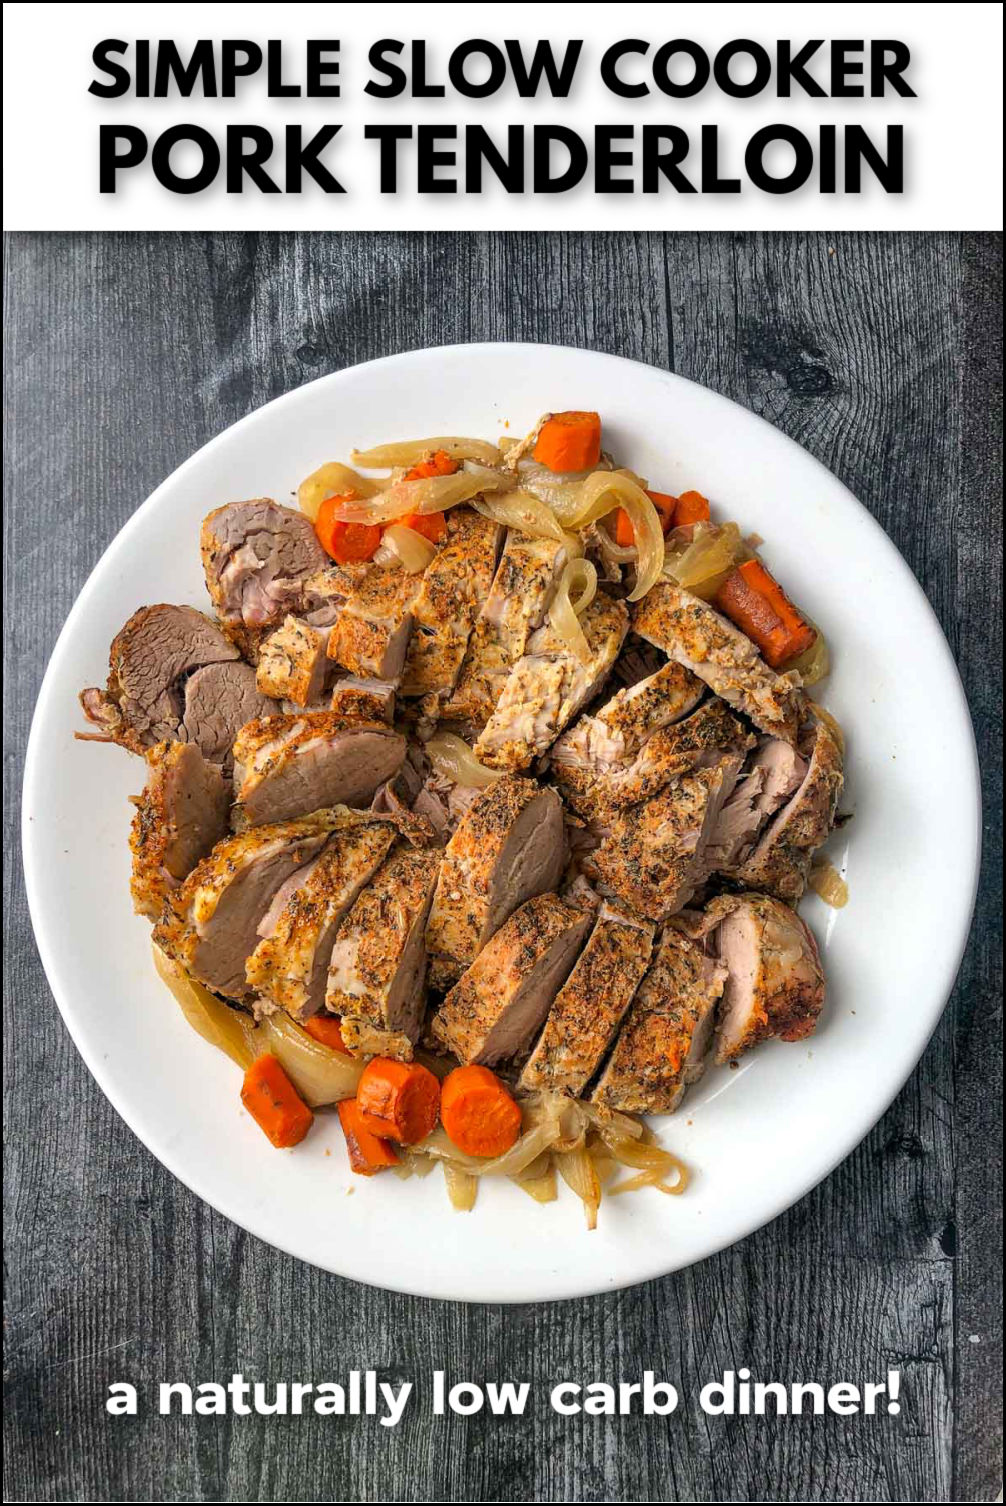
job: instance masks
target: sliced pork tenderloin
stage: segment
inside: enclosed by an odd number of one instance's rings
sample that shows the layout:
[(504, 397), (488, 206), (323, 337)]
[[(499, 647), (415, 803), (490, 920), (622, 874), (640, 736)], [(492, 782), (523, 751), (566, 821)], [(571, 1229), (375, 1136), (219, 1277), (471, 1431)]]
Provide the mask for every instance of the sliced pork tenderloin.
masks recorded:
[(353, 675), (387, 681), (396, 681), (402, 673), (413, 623), (412, 608), (423, 578), (400, 569), (376, 567), (370, 569), (347, 599), (330, 634), (327, 651), (330, 659)]
[(137, 798), (130, 836), (132, 856), (131, 892), (135, 911), (156, 921), (162, 917), (166, 903), (196, 865), (227, 832), (232, 789), (218, 767), (205, 759), (194, 744), (165, 740), (147, 751), (148, 776), (143, 794)]
[(155, 928), (154, 941), (198, 980), (211, 989), (232, 998), (244, 998), (248, 993), (244, 965), (259, 941), (258, 926), (280, 887), (300, 868), (314, 860), (340, 821), (339, 813), (322, 810), (305, 819), (253, 828), (219, 842), (188, 876), (173, 900), (174, 914)]
[(474, 746), (475, 756), (487, 766), (512, 771), (523, 771), (548, 749), (581, 709), (599, 691), (614, 664), (628, 630), (628, 612), (625, 604), (599, 592), (578, 618), (590, 651), (586, 662), (581, 662), (549, 624), (534, 633), (527, 644), (527, 651), (515, 665), (504, 683), (497, 706)]
[(694, 673), (729, 704), (749, 717), (761, 731), (793, 743), (807, 714), (807, 702), (797, 675), (779, 675), (764, 662), (752, 641), (704, 600), (668, 582), (658, 582), (638, 605), (633, 622), (635, 631)]
[(406, 739), (383, 723), (355, 723), (330, 712), (272, 716), (243, 726), (234, 743), (236, 804), (235, 824), (257, 825), (292, 819), (336, 804), (361, 805), (370, 801), (378, 787), (397, 772), (406, 755)]
[(565, 754), (550, 759), (558, 786), (573, 809), (597, 829), (609, 825), (614, 813), (657, 795), (678, 776), (712, 764), (726, 751), (744, 752), (755, 744), (755, 739), (721, 699), (712, 696), (684, 719), (654, 731), (634, 754), (620, 763), (597, 767)]
[(402, 677), (402, 694), (408, 696), (448, 697), (456, 684), (475, 622), (488, 597), (499, 556), (502, 533), (500, 526), (468, 508), (456, 508), (448, 516), (448, 538), (427, 566), (412, 608), (413, 628)]
[(709, 845), (709, 865), (712, 871), (729, 874), (751, 851), (761, 831), (770, 819), (800, 786), (806, 775), (807, 763), (793, 746), (780, 739), (762, 738), (753, 752), (729, 798), (723, 806)]
[(343, 1038), (351, 1053), (372, 1055), (379, 1036), (381, 1053), (409, 1061), (420, 1034), (426, 999), (426, 964), (425, 929), (440, 866), (440, 852), (402, 848), (393, 853), (359, 896), (341, 924), (331, 953), (325, 1001), (328, 1010), (342, 1017)]
[(688, 1085), (702, 1076), (712, 1036), (716, 1006), (724, 990), (725, 970), (705, 955), (702, 948), (672, 925), (663, 930), (650, 968), (636, 992), (614, 1046), (591, 1097), (592, 1102), (611, 1109), (631, 1113), (670, 1113), (677, 1107)]
[(512, 912), (533, 896), (555, 889), (564, 867), (562, 803), (557, 794), (526, 779), (508, 775), (482, 792), (472, 802), (445, 849), (427, 930), (431, 986), (442, 991), (454, 983)]
[(491, 717), (511, 669), (524, 656), (530, 637), (543, 623), (569, 555), (565, 545), (553, 540), (530, 538), (510, 530), (489, 593), (474, 627), (454, 691), (442, 703), (439, 715), (443, 720), (481, 729)]
[(392, 682), (355, 676), (346, 676), (336, 681), (331, 693), (329, 708), (332, 712), (349, 720), (392, 723), (394, 718), (396, 695), (396, 685)]
[(595, 712), (583, 716), (558, 739), (551, 750), (550, 763), (556, 770), (569, 768), (584, 786), (626, 765), (654, 733), (679, 721), (693, 710), (705, 693), (704, 683), (675, 661), (669, 660), (658, 671), (620, 690)]
[(813, 856), (832, 830), (844, 780), (844, 753), (838, 737), (826, 721), (814, 719), (801, 734), (803, 778), (796, 791), (762, 831), (754, 845), (725, 871), (738, 882), (750, 888), (764, 891), (790, 903), (796, 903), (804, 893)]
[(281, 1008), (300, 1022), (318, 1012), (324, 1004), (328, 968), (339, 925), (366, 884), (374, 877), (396, 840), (397, 831), (389, 822), (358, 822), (337, 828), (315, 860), (298, 871), (281, 889), (257, 928), (260, 939), (244, 968), (248, 987), (264, 1002), (257, 1007), (266, 1011)]
[(316, 704), (322, 696), (327, 668), (327, 649), (328, 633), (289, 613), (279, 628), (268, 636), (261, 645), (256, 670), (256, 683), (261, 694), (302, 708)]
[(224, 630), (254, 663), (262, 640), (290, 614), (302, 616), (318, 603), (306, 583), (330, 563), (307, 516), (298, 510), (281, 506), (267, 498), (229, 503), (212, 511), (202, 522), (201, 551), (207, 589)]
[(241, 728), (254, 719), (267, 718), (279, 713), (278, 703), (261, 693), (257, 685), (255, 671), (242, 660), (205, 666), (190, 676), (185, 685), (184, 712), (180, 735), (184, 740), (196, 743), (206, 758), (219, 765), (228, 777), (233, 769), (233, 744)]
[(716, 1037), (716, 1061), (728, 1063), (762, 1040), (775, 1037), (788, 1042), (802, 1039), (814, 1030), (825, 1001), (825, 980), (816, 943), (806, 924), (792, 909), (766, 894), (723, 895), (708, 904), (700, 920), (689, 923), (691, 934), (705, 939), (706, 948), (726, 973)]
[(565, 905), (553, 894), (541, 894), (520, 906), (496, 933), (448, 994), (432, 1022), (432, 1034), (437, 1042), (464, 1063), (477, 1063), (489, 1066), (518, 1056), (528, 1049), (549, 1012), (557, 992), (570, 973), (591, 922), (590, 915)]
[(202, 667), (239, 659), (238, 650), (209, 618), (194, 608), (161, 603), (141, 608), (133, 614), (111, 643), (109, 673), (106, 691), (91, 687), (81, 693), (80, 702), (85, 714), (108, 738), (138, 753), (166, 739), (181, 740), (186, 678)]
[(553, 1004), (539, 1040), (520, 1077), (519, 1088), (530, 1091), (538, 1089), (580, 1097), (600, 1065), (648, 967), (652, 951), (654, 927), (606, 903), (600, 909), (586, 945)]

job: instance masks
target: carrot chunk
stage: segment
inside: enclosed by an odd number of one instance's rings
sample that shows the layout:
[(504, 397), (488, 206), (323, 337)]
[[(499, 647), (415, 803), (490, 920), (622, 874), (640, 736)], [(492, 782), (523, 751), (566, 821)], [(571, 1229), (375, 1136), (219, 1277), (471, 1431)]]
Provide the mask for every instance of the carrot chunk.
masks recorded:
[(501, 1080), (487, 1068), (477, 1065), (461, 1066), (449, 1073), (441, 1086), (440, 1118), (447, 1136), (460, 1151), (473, 1156), (494, 1157), (502, 1154), (516, 1142), (521, 1130), (521, 1109)]
[(601, 424), (599, 414), (591, 411), (567, 411), (551, 415), (543, 425), (537, 437), (533, 452), (533, 459), (555, 472), (569, 472), (582, 471), (597, 465), (600, 458)]
[(714, 604), (756, 644), (765, 660), (772, 668), (778, 668), (802, 653), (814, 643), (817, 633), (806, 622), (775, 580), (758, 559), (745, 562), (727, 578), (714, 599)]
[(684, 492), (677, 498), (677, 502), (674, 512), (674, 527), (680, 527), (702, 521), (710, 521), (710, 505), (707, 499), (697, 491), (689, 490)]
[[(675, 510), (678, 499), (668, 494), (647, 490), (647, 495), (656, 508), (661, 524), (662, 531), (666, 535), (675, 522)], [(635, 533), (629, 516), (624, 508), (618, 508), (615, 517), (613, 537), (616, 544), (625, 547), (630, 547), (635, 544)]]
[(441, 542), (447, 534), (447, 524), (445, 514), (441, 512), (424, 515), (413, 513), (407, 514), (395, 520), (398, 524), (409, 528), (420, 534), (434, 544)]
[(399, 1158), (392, 1145), (386, 1140), (374, 1134), (364, 1123), (357, 1101), (353, 1098), (339, 1101), (337, 1108), (341, 1126), (345, 1137), (351, 1169), (358, 1174), (370, 1176), (385, 1168), (396, 1165)]
[(677, 520), (677, 508), (679, 499), (671, 495), (651, 490), (646, 493), (654, 505), (660, 517), (662, 529), (665, 535)]
[(440, 1085), (435, 1075), (419, 1063), (405, 1063), (388, 1058), (375, 1057), (366, 1066), (358, 1083), (356, 1101), (363, 1125), (375, 1135), (401, 1144), (412, 1145), (425, 1138), (435, 1127), (439, 1115)]
[(441, 449), (433, 452), (408, 470), (402, 479), (408, 481), (455, 474), (459, 468), (459, 462), (453, 459), (445, 450)]
[(382, 531), (381, 526), (340, 521), (333, 514), (339, 504), (357, 499), (354, 492), (326, 498), (322, 503), (315, 521), (315, 532), (323, 548), (336, 563), (343, 564), (370, 561), (380, 544)]
[(278, 1059), (268, 1052), (256, 1059), (246, 1071), (241, 1093), (242, 1103), (277, 1149), (292, 1147), (302, 1140), (310, 1128), (314, 1117), (310, 1109), (299, 1096)]
[(307, 1033), (320, 1043), (343, 1054), (349, 1054), (342, 1036), (340, 1018), (329, 1014), (322, 1013), (311, 1017), (303, 1022), (303, 1027)]

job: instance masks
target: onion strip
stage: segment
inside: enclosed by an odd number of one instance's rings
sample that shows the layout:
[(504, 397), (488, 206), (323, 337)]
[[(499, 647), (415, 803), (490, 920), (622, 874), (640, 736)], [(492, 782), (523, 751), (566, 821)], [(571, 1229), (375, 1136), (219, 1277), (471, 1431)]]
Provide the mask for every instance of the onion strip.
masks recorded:
[(364, 451), (354, 450), (350, 454), (354, 464), (367, 469), (411, 466), (417, 464), (432, 453), (443, 451), (455, 460), (476, 460), (488, 465), (498, 465), (502, 458), (499, 448), (488, 441), (462, 436), (438, 436), (425, 439), (394, 442), (373, 447)]
[(439, 476), (409, 481), (397, 481), (381, 495), (372, 499), (348, 500), (333, 508), (333, 517), (338, 521), (372, 524), (391, 522), (410, 513), (425, 516), (444, 511), (462, 502), (468, 501), (488, 489), (503, 489), (507, 484), (504, 478), (491, 471), (475, 473), (460, 471), (448, 476)]
[(565, 544), (571, 554), (582, 554), (582, 543), (576, 536), (564, 529), (554, 514), (543, 502), (526, 492), (514, 491), (500, 497), (482, 497), (473, 499), (475, 508), (484, 517), (532, 537), (551, 539)]
[[(593, 600), (597, 589), (597, 571), (592, 562), (582, 557), (567, 562), (549, 610), (549, 620), (551, 628), (583, 665), (589, 665), (593, 656), (590, 645), (578, 618)], [(575, 602), (570, 595), (574, 588), (579, 593)]]
[(436, 553), (436, 547), (431, 541), (413, 529), (401, 524), (391, 524), (385, 528), (382, 539), (382, 548), (387, 547), (408, 574), (416, 574), (425, 570)]
[(331, 461), (320, 466), (300, 483), (297, 494), (299, 508), (311, 521), (315, 521), (323, 501), (331, 496), (354, 493), (361, 498), (369, 498), (377, 494), (383, 487), (380, 481), (362, 476), (355, 470), (338, 462)]
[(437, 732), (423, 747), (436, 772), (461, 787), (484, 789), (489, 787), (502, 777), (503, 771), (489, 770), (477, 760), (471, 748), (457, 735), (445, 732)]

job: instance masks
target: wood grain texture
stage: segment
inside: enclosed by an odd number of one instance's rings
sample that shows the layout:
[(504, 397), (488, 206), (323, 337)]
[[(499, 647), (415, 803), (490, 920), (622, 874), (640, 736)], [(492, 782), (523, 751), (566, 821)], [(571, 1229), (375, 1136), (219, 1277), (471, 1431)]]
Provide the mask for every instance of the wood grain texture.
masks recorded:
[[(37, 1500), (372, 1500), (993, 1501), (1001, 1483), (1001, 1103), (994, 1064), (1001, 1030), (1001, 243), (990, 236), (510, 235), (8, 237), (5, 709), (6, 1498)], [(636, 357), (702, 382), (762, 414), (832, 468), (877, 517), (914, 568), (947, 631), (971, 701), (986, 785), (984, 868), (978, 913), (953, 1000), (911, 1081), (873, 1133), (831, 1177), (775, 1223), (717, 1257), (662, 1281), (587, 1301), (515, 1308), (463, 1307), (375, 1292), (298, 1264), (227, 1223), (176, 1182), (129, 1133), (95, 1087), (59, 1021), (33, 946), (16, 847), (21, 759), (39, 681), (54, 638), (92, 565), (140, 500), (195, 448), (259, 404), (313, 377), (380, 354), (450, 341), (499, 338), (557, 341)], [(108, 1419), (102, 1405), (111, 1380), (311, 1378), (371, 1366), (386, 1378), (531, 1379), (537, 1397), (525, 1420), (430, 1419), (419, 1405), (393, 1433), (368, 1420), (260, 1419)], [(694, 1391), (703, 1378), (745, 1363), (759, 1377), (865, 1379), (900, 1365), (905, 1404), (901, 1418), (713, 1419), (686, 1402), (671, 1419), (560, 1419), (546, 1404), (556, 1379), (635, 1378), (648, 1367)]]

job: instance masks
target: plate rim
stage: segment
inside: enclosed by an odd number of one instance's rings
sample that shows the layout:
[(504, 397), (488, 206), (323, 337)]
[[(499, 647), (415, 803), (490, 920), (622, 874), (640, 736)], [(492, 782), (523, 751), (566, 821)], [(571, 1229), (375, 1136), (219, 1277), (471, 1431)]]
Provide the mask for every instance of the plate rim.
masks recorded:
[[(979, 758), (970, 706), (957, 662), (935, 611), (910, 565), (869, 509), (824, 462), (766, 418), (714, 388), (648, 362), (584, 346), (504, 339), (420, 346), (359, 362), (318, 376), (270, 399), (214, 434), (163, 479), (123, 523), (98, 557), (74, 600), (53, 645), (39, 687), (25, 749), (21, 793), (21, 849), (26, 894), (35, 943), (50, 990), (76, 1050), (109, 1103), (148, 1152), (197, 1197), (235, 1225), (288, 1256), (351, 1281), (400, 1294), (448, 1302), (500, 1305), (569, 1301), (616, 1291), (674, 1274), (748, 1239), (800, 1202), (854, 1152), (888, 1110), (917, 1067), (951, 998), (972, 931), (981, 868), (983, 808)], [(198, 464), (205, 452), (271, 411), (295, 403), (303, 392), (323, 384), (334, 388), (362, 370), (392, 364), (398, 366), (437, 357), (515, 349), (575, 355), (635, 369), (674, 385), (682, 383), (713, 396), (762, 426), (821, 471), (870, 524), (876, 548), (887, 555), (913, 589), (936, 631), (933, 637), (956, 689), (963, 741), (970, 752), (965, 771), (970, 778), (972, 821), (960, 838), (967, 841), (971, 873), (959, 934), (938, 988), (923, 1038), (879, 1108), (856, 1120), (854, 1129), (836, 1140), (834, 1154), (792, 1185), (780, 1203), (740, 1234), (711, 1237), (683, 1262), (666, 1265), (666, 1254), (647, 1271), (601, 1285), (591, 1276), (577, 1284), (572, 1266), (563, 1292), (542, 1297), (511, 1293), (446, 1295), (421, 1281), (410, 1284), (377, 1280), (311, 1259), (272, 1232), (264, 1232), (253, 1216), (236, 1216), (215, 1193), (212, 1197), (199, 1184), (198, 1168), (181, 1167), (170, 1147), (154, 1148), (121, 1101), (110, 1074), (104, 1073), (99, 1054), (84, 1038), (75, 1021), (70, 989), (64, 994), (54, 938), (39, 923), (42, 896), (29, 813), (42, 758), (39, 727), (49, 701), (61, 652), (88, 606), (97, 575), (111, 553), (125, 547), (143, 517), (157, 506), (161, 493)]]

